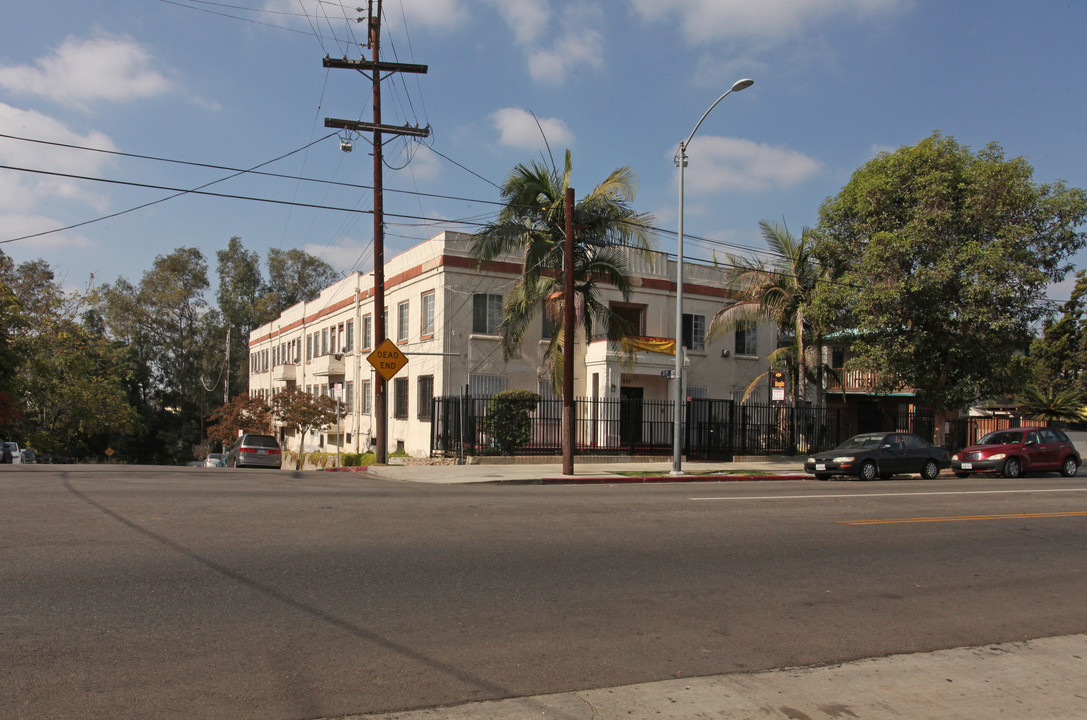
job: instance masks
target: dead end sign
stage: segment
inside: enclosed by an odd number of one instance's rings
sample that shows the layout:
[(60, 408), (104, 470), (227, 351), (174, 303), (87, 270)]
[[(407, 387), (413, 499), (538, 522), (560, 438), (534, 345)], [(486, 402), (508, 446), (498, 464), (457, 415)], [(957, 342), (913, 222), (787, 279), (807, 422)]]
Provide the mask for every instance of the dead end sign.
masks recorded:
[(385, 338), (371, 354), (367, 356), (367, 360), (386, 381), (390, 380), (408, 363), (408, 359), (389, 338)]

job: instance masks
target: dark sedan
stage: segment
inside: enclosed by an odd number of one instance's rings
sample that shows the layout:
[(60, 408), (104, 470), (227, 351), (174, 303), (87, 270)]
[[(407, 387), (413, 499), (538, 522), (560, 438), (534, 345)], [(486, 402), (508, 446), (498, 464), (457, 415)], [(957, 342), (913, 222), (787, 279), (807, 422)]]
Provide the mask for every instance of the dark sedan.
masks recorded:
[(950, 467), (950, 459), (947, 450), (933, 445), (914, 434), (897, 432), (885, 433), (862, 433), (852, 437), (834, 449), (820, 452), (808, 458), (804, 466), (806, 472), (814, 474), (817, 479), (824, 480), (836, 475), (856, 476), (863, 480), (887, 479), (895, 475), (917, 473), (926, 479), (935, 478), (941, 470)]

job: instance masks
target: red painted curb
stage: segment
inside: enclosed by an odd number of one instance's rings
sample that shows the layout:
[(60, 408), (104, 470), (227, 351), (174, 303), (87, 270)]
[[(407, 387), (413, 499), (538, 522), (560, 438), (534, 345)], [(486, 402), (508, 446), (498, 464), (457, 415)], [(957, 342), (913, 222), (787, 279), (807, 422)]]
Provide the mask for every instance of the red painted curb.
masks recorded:
[(578, 477), (542, 478), (538, 481), (543, 484), (615, 484), (638, 483), (675, 483), (708, 482), (765, 481), (796, 480), (810, 480), (814, 476), (808, 475), (732, 475), (710, 476), (677, 476), (666, 475), (662, 476), (628, 477), (617, 476), (607, 477)]

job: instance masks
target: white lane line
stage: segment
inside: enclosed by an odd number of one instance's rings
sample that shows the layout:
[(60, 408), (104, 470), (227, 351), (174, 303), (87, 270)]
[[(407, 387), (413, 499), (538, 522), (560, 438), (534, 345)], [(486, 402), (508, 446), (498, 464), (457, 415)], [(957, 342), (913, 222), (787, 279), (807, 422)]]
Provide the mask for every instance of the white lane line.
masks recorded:
[(690, 501), (736, 501), (759, 500), (812, 499), (851, 498), (898, 497), (941, 495), (961, 495), (984, 494), (989, 495), (1012, 494), (1049, 493), (1074, 492), (1087, 492), (1087, 487), (1079, 488), (1003, 490), (910, 492), (890, 493), (830, 494), (733, 497), (691, 497)]

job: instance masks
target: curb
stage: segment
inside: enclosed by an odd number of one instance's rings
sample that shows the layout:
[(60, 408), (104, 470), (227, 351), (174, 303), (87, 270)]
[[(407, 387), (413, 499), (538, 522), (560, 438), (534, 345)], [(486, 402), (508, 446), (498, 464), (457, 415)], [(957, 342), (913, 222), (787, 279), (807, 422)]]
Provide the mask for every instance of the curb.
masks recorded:
[(515, 480), (499, 480), (493, 482), (508, 484), (529, 484), (548, 485), (571, 484), (614, 484), (653, 483), (664, 484), (669, 483), (771, 481), (804, 480), (811, 480), (814, 476), (794, 474), (795, 475), (717, 475), (695, 476), (672, 476), (668, 475), (636, 477), (619, 476), (595, 477), (561, 477)]

